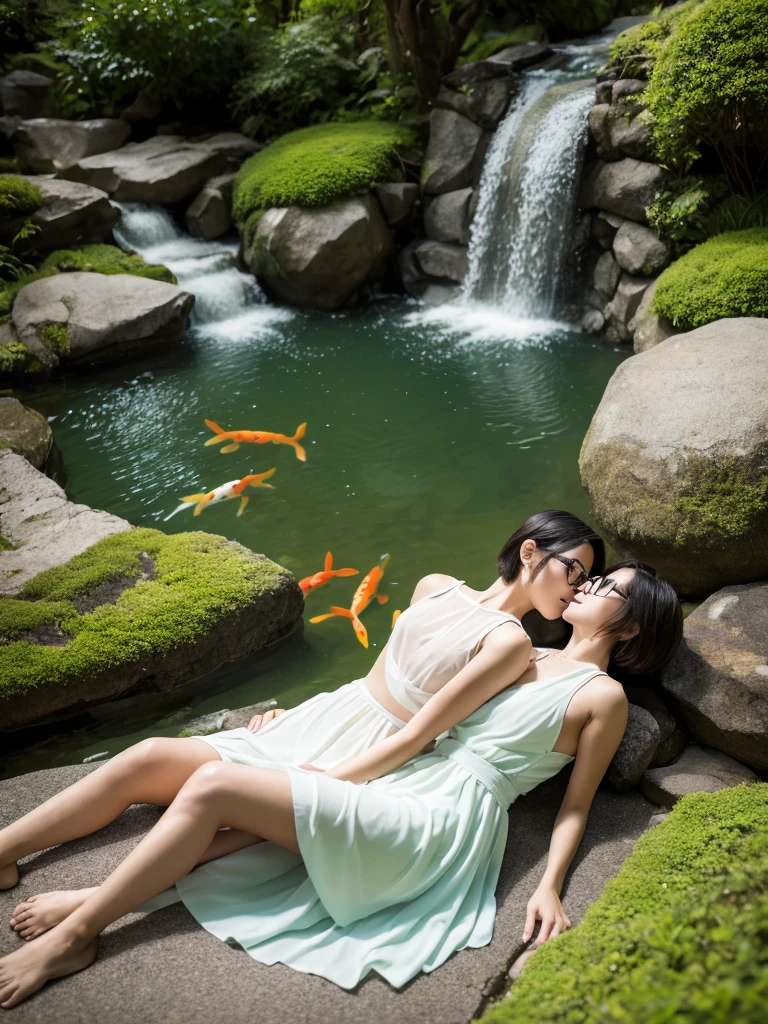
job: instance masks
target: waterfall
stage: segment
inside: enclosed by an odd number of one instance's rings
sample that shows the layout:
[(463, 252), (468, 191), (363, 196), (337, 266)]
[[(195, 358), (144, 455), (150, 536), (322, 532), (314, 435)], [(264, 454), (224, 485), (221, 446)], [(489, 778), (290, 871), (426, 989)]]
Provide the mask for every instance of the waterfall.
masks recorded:
[(293, 315), (289, 310), (268, 304), (254, 277), (239, 270), (236, 265), (237, 246), (218, 240), (207, 241), (186, 235), (162, 207), (130, 203), (117, 203), (122, 212), (122, 218), (114, 233), (121, 248), (138, 252), (146, 262), (164, 264), (175, 274), (181, 287), (196, 295), (191, 322), (197, 333), (218, 340), (240, 341), (271, 333), (274, 324), (290, 319)]
[(484, 303), (509, 316), (522, 319), (552, 319), (560, 315), (571, 255), (575, 197), (586, 136), (587, 113), (594, 100), (593, 88), (581, 81), (564, 84), (559, 76), (535, 71), (524, 77), (518, 97), (495, 134), (484, 167), (468, 253), (468, 270), (459, 299), (461, 305)]

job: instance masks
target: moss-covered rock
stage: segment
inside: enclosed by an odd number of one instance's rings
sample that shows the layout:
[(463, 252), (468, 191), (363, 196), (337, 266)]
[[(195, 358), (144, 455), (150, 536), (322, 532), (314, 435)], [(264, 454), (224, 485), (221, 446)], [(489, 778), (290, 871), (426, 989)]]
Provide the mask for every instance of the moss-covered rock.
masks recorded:
[(763, 1017), (768, 991), (768, 945), (765, 941), (765, 923), (768, 918), (768, 783), (743, 784), (717, 793), (684, 795), (664, 821), (641, 836), (616, 878), (608, 882), (601, 897), (588, 909), (582, 924), (545, 942), (529, 960), (507, 998), (483, 1017), (483, 1024), (516, 1024), (525, 1020), (545, 1024), (623, 1024), (627, 1022), (682, 1021), (712, 1024), (757, 1024)]
[(277, 564), (222, 536), (198, 532), (167, 536), (156, 530), (141, 528), (105, 537), (65, 564), (48, 569), (30, 580), (17, 597), (0, 598), (0, 720), (6, 730), (61, 716), (136, 690), (164, 691), (197, 676), (227, 660), (250, 653), (290, 632), (302, 614), (302, 598), (293, 576)]
[(690, 330), (716, 320), (732, 317), (768, 317), (768, 228), (753, 228), (745, 231), (725, 232), (695, 247), (667, 268), (659, 278), (651, 308), (652, 312), (670, 321), (675, 327)]
[(396, 158), (397, 147), (411, 145), (413, 133), (400, 125), (375, 121), (324, 124), (290, 132), (247, 160), (239, 170), (233, 185), (233, 215), (238, 224), (244, 224), (253, 211), (276, 207), (296, 206), (314, 208), (325, 206), (337, 200), (365, 194), (379, 181), (394, 180), (399, 170)]
[(21, 176), (14, 174), (0, 174), (0, 220), (7, 221), (13, 221), (20, 217), (28, 217), (39, 209), (43, 203), (43, 198), (38, 187)]

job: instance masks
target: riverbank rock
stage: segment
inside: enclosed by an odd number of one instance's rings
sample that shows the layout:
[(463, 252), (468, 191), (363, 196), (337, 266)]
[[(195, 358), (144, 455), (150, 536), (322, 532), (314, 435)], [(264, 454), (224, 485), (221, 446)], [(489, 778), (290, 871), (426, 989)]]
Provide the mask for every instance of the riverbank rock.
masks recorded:
[(606, 334), (609, 340), (623, 342), (631, 341), (633, 336), (630, 325), (635, 317), (643, 296), (649, 285), (648, 278), (636, 277), (626, 273), (622, 274), (612, 300), (607, 304), (603, 310), (607, 324)]
[(768, 583), (762, 582), (743, 586), (726, 587), (711, 596), (685, 619), (683, 643), (662, 676), (662, 689), (690, 733), (700, 744), (720, 750), (758, 771), (768, 771)]
[(633, 345), (635, 353), (640, 353), (659, 344), (674, 335), (682, 333), (673, 326), (669, 320), (652, 312), (650, 308), (658, 282), (658, 277), (650, 285), (644, 293), (634, 318), (634, 322), (628, 325), (633, 334)]
[(82, 121), (73, 121), (51, 118), (34, 118), (20, 123), (12, 134), (11, 141), (17, 156), (23, 163), (39, 173), (64, 172), (79, 161), (120, 148), (130, 135), (130, 126), (120, 119), (105, 118)]
[(245, 253), (245, 261), (267, 291), (297, 306), (329, 310), (337, 309), (354, 299), (356, 292), (364, 283), (380, 278), (394, 249), (394, 242), (377, 200), (370, 194), (364, 197), (341, 200), (320, 209), (308, 209), (295, 206), (267, 210), (259, 220), (250, 246)]
[(649, 227), (627, 220), (619, 226), (613, 241), (613, 251), (620, 268), (629, 274), (650, 277), (657, 275), (668, 261), (669, 254), (667, 246)]
[(424, 194), (440, 194), (462, 189), (475, 184), (481, 170), (490, 136), (471, 120), (455, 111), (435, 108), (430, 115), (430, 134), (421, 173), (421, 186)]
[(617, 549), (648, 561), (685, 596), (702, 597), (726, 584), (750, 582), (768, 577), (768, 504), (765, 439), (768, 432), (768, 392), (754, 383), (768, 378), (768, 321), (758, 318), (737, 318), (717, 321), (667, 341), (622, 363), (611, 378), (583, 443), (580, 456), (581, 479), (588, 492), (596, 521)]
[(112, 204), (105, 192), (81, 183), (49, 178), (42, 176), (28, 176), (26, 180), (38, 187), (43, 199), (43, 206), (32, 215), (31, 219), (41, 230), (29, 240), (29, 245), (42, 253), (84, 244), (105, 242), (111, 238), (112, 230), (121, 218), (121, 210)]
[(544, 43), (532, 41), (507, 47), (486, 59), (462, 65), (445, 76), (442, 80), (449, 88), (456, 90), (466, 86), (474, 87), (478, 83), (487, 81), (491, 79), (508, 76), (541, 63), (552, 56), (554, 52), (550, 46)]
[(72, 272), (39, 279), (20, 289), (10, 315), (18, 339), (49, 371), (62, 363), (83, 363), (118, 358), (152, 346), (177, 342), (183, 336), (195, 297), (175, 285), (127, 274), (108, 275), (84, 272)]
[(494, 131), (505, 114), (514, 90), (514, 81), (506, 76), (483, 81), (479, 81), (464, 91), (454, 90), (442, 84), (434, 101), (434, 107), (449, 109), (469, 119), (482, 128), (490, 131)]
[(466, 246), (469, 241), (471, 220), (473, 215), (473, 199), (475, 193), (471, 187), (460, 190), (444, 193), (430, 199), (425, 203), (424, 226), (428, 238), (439, 242), (454, 243)]
[(406, 221), (420, 196), (420, 187), (415, 183), (408, 183), (386, 182), (375, 185), (374, 192), (381, 205), (388, 226), (396, 226)]
[(607, 777), (610, 783), (620, 792), (626, 791), (636, 785), (651, 762), (660, 741), (660, 729), (654, 717), (646, 709), (630, 703), (628, 710), (628, 719), (626, 729), (620, 744), (608, 768)]
[(649, 763), (649, 767), (665, 766), (675, 760), (680, 754), (685, 744), (685, 732), (677, 722), (660, 696), (658, 691), (652, 687), (643, 687), (627, 685), (625, 689), (631, 705), (636, 705), (643, 708), (653, 716), (659, 728), (659, 742)]
[(186, 227), (191, 235), (209, 240), (220, 237), (232, 228), (233, 224), (231, 212), (232, 200), (232, 186), (235, 176), (234, 172), (212, 178), (195, 198), (185, 214)]
[[(14, 1009), (15, 1024), (36, 1024), (50, 1018), (61, 1024), (122, 1024), (133, 1019), (151, 1024), (206, 1024), (224, 1019), (229, 1024), (252, 1024), (257, 1005), (259, 1024), (313, 1024), (353, 1024), (382, 1021), (392, 1024), (416, 1024), (423, 1021), (471, 1024), (491, 992), (501, 992), (510, 963), (525, 949), (521, 939), (528, 902), (545, 869), (553, 824), (567, 784), (567, 770), (515, 802), (496, 895), (497, 910), (492, 941), (483, 947), (460, 951), (432, 973), (421, 974), (401, 990), (391, 987), (373, 972), (355, 990), (346, 991), (317, 976), (302, 974), (281, 964), (265, 966), (200, 928), (181, 903), (146, 915), (133, 914), (108, 927), (101, 937), (97, 965), (44, 988)], [(35, 893), (102, 884), (158, 820), (162, 809), (144, 804), (132, 806), (98, 833), (22, 859), (20, 885), (0, 894), (0, 912), (5, 923), (21, 899)], [(654, 806), (636, 790), (622, 795), (602, 788), (596, 793), (585, 831), (561, 892), (564, 909), (575, 927), (646, 831)], [(100, 766), (78, 765), (36, 772), (0, 782), (0, 828), (5, 826)], [(6, 926), (0, 930), (0, 956), (20, 947), (25, 941)]]
[(0, 601), (0, 721), (5, 732), (75, 714), (94, 704), (135, 693), (167, 691), (232, 660), (254, 652), (290, 633), (302, 617), (303, 597), (293, 575), (273, 561), (221, 536), (198, 531), (167, 536), (153, 529), (129, 529), (97, 541), (70, 560), (30, 579), (14, 600)]
[(646, 223), (646, 209), (652, 203), (664, 180), (664, 171), (656, 164), (629, 158), (598, 165), (593, 176), (586, 176), (584, 184), (587, 194), (582, 194), (581, 205), (588, 207), (593, 206), (641, 223)]
[(648, 799), (661, 806), (672, 807), (681, 797), (691, 793), (705, 792), (711, 793), (741, 784), (760, 781), (759, 776), (737, 760), (717, 750), (688, 745), (675, 763), (664, 767), (652, 768), (645, 772), (641, 780), (641, 790)]
[(50, 103), (49, 95), (53, 80), (48, 77), (32, 71), (17, 69), (0, 78), (0, 103), (5, 116), (14, 116), (23, 119), (31, 119), (43, 117), (47, 114)]
[(160, 135), (140, 143), (129, 143), (118, 150), (79, 160), (62, 172), (63, 177), (89, 184), (106, 192), (115, 200), (128, 202), (173, 203), (195, 196), (211, 178), (234, 169), (248, 156), (260, 149), (258, 144), (237, 133), (221, 133), (206, 140), (192, 142), (180, 136)]
[(51, 567), (60, 566), (102, 538), (131, 529), (130, 523), (114, 515), (70, 502), (61, 487), (30, 464), (27, 459), (6, 449), (0, 451), (0, 536), (13, 547), (9, 550), (0, 550), (0, 596), (17, 596), (30, 579)]
[(53, 443), (52, 431), (45, 417), (36, 411), (25, 406), (12, 396), (0, 397), (0, 450), (9, 451), (21, 456), (37, 469), (43, 469), (50, 453)]

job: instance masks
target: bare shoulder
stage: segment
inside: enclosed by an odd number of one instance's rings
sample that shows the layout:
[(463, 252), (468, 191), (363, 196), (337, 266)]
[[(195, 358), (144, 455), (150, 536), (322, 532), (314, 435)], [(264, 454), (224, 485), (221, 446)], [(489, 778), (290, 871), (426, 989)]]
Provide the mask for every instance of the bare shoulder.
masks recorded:
[(532, 642), (526, 631), (512, 621), (507, 621), (495, 626), (482, 640), (481, 647), (488, 650), (496, 651), (501, 654), (523, 649), (532, 650)]
[(591, 718), (606, 716), (612, 718), (619, 710), (628, 708), (629, 702), (622, 684), (607, 674), (602, 673), (589, 681), (583, 688), (585, 698), (589, 701)]
[(410, 603), (410, 605), (457, 582), (457, 579), (449, 575), (438, 573), (433, 573), (427, 575), (420, 579), (415, 588)]

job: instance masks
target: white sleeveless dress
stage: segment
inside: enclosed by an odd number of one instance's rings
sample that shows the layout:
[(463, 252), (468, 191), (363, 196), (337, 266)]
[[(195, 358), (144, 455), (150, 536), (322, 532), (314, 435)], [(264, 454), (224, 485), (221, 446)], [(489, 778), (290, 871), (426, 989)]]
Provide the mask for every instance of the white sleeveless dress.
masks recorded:
[(509, 827), (516, 828), (513, 801), (556, 773), (574, 757), (554, 750), (570, 700), (579, 688), (603, 672), (596, 666), (586, 664), (559, 677), (507, 688), (470, 715), (430, 752), (419, 755), (385, 776), (358, 785), (299, 768), (289, 768), (300, 856), (267, 841), (202, 865), (138, 910), (153, 911), (180, 899), (200, 924), (224, 942), (241, 945), (252, 958), (265, 964), (284, 963), (299, 971), (319, 975), (349, 990), (373, 970), (395, 987), (403, 986), (420, 971), (431, 972), (462, 948), (485, 946), (492, 938), (495, 916), (495, 892)]
[[(195, 738), (210, 744), (223, 760), (256, 766), (311, 763), (324, 770), (365, 751), (407, 724), (382, 706), (370, 692), (364, 679), (357, 679), (331, 692), (320, 693), (280, 716), (255, 733), (243, 727)], [(404, 707), (414, 714), (473, 657), (486, 634), (506, 620), (523, 627), (519, 620), (510, 614), (482, 606), (460, 589), (465, 581), (459, 580), (409, 606), (398, 618), (387, 644), (385, 676), (391, 695)]]

